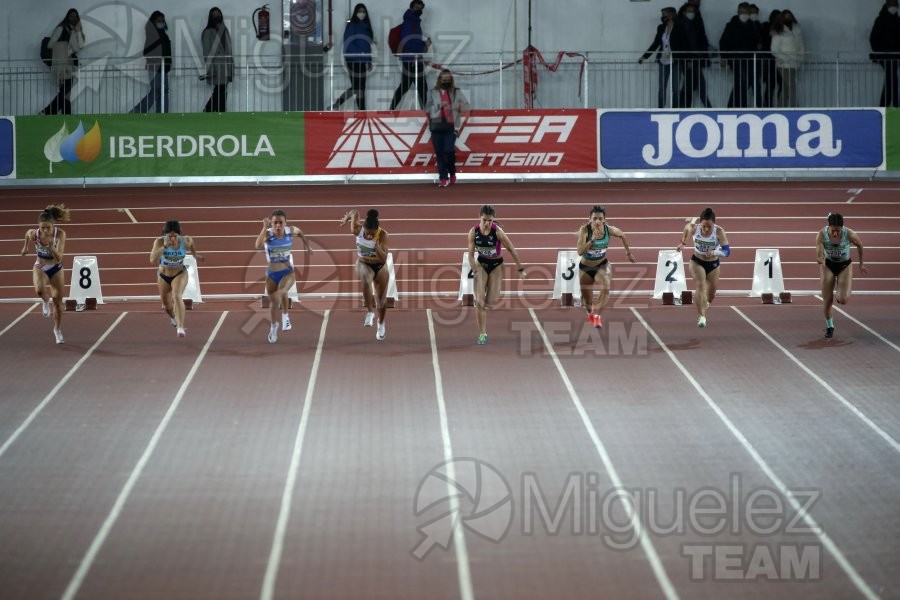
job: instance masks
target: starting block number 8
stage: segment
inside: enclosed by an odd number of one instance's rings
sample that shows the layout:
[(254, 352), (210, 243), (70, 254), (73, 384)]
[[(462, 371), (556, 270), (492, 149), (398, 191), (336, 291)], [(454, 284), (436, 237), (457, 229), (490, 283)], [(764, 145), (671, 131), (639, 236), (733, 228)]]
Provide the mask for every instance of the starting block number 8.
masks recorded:
[(73, 272), (68, 299), (74, 300), (79, 304), (84, 304), (87, 298), (95, 298), (98, 304), (103, 304), (98, 261), (96, 256), (76, 256), (73, 260)]

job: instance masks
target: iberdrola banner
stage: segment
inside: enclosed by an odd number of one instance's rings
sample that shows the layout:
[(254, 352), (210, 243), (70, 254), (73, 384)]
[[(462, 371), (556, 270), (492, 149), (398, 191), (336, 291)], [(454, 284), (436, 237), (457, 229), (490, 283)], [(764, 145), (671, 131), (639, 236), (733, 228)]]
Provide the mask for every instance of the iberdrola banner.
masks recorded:
[(304, 174), (304, 118), (302, 113), (201, 113), (197, 114), (74, 115), (20, 117), (16, 119), (16, 175), (17, 179), (224, 176), (295, 176)]

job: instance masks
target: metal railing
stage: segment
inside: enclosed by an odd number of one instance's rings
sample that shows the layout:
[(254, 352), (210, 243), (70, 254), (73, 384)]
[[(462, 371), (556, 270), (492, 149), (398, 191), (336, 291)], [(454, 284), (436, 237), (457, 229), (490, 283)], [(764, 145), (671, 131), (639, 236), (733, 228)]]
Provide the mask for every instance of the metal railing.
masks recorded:
[[(753, 108), (780, 106), (779, 84), (784, 87), (784, 74), (762, 55), (749, 54), (726, 61), (717, 56), (677, 60), (667, 67), (668, 76), (660, 104), (661, 71), (657, 62), (637, 63), (641, 53), (586, 52), (577, 57), (565, 58), (554, 73), (539, 65), (533, 101), (534, 108), (652, 108), (689, 106), (686, 94), (678, 92), (688, 82), (703, 81), (710, 107), (723, 108), (730, 106)], [(273, 112), (303, 110), (329, 110), (351, 83), (342, 55), (317, 49), (294, 55), (272, 56), (236, 56), (234, 78), (228, 86), (227, 110), (235, 112)], [(878, 106), (884, 79), (884, 69), (864, 54), (807, 54), (796, 72), (796, 106), (827, 108)], [(465, 91), (475, 109), (523, 108), (526, 104), (523, 88), (524, 71), (520, 55), (502, 54), (460, 54), (449, 57), (426, 56), (425, 77), (428, 88), (433, 86), (439, 65), (454, 70), (457, 86)], [(70, 97), (74, 114), (128, 113), (148, 92), (150, 78), (143, 59), (81, 56)], [(0, 61), (0, 115), (26, 115), (39, 113), (58, 92), (58, 84), (51, 80), (50, 70), (39, 60)], [(201, 112), (213, 89), (202, 79), (202, 66), (195, 57), (176, 57), (168, 79), (169, 112)], [(366, 79), (366, 109), (387, 110), (401, 78), (400, 62), (394, 56), (379, 56)], [(414, 86), (397, 108), (419, 109)], [(695, 107), (704, 106), (699, 90), (689, 98)], [(354, 98), (342, 104), (341, 110), (356, 110)], [(737, 80), (739, 93), (732, 95)]]

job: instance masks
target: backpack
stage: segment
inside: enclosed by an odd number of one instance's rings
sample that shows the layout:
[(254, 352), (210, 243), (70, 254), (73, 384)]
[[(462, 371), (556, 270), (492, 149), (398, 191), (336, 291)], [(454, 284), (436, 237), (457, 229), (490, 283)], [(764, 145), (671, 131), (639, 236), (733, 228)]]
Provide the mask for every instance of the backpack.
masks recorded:
[(40, 58), (43, 63), (48, 67), (52, 67), (52, 50), (49, 46), (50, 37), (45, 37), (41, 40), (40, 49)]
[(402, 53), (401, 45), (402, 37), (402, 33), (401, 31), (402, 23), (390, 29), (388, 36), (388, 46), (392, 53), (396, 55)]

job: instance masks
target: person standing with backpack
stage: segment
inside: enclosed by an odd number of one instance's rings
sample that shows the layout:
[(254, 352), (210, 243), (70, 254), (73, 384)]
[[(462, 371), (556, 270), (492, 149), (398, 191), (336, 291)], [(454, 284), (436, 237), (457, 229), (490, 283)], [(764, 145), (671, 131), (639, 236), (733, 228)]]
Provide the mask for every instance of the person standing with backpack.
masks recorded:
[(39, 114), (45, 115), (62, 114), (71, 114), (71, 104), (69, 96), (73, 86), (77, 62), (77, 53), (85, 46), (85, 40), (78, 11), (73, 8), (68, 11), (66, 16), (56, 27), (51, 35), (47, 45), (51, 50), (52, 54), (50, 67), (51, 71), (51, 78), (59, 84), (58, 94)]
[(401, 65), (401, 83), (395, 91), (389, 110), (395, 110), (400, 103), (404, 94), (415, 84), (419, 101), (419, 108), (426, 104), (427, 84), (425, 76), (425, 63), (422, 55), (428, 51), (431, 45), (431, 40), (423, 35), (421, 23), (421, 16), (426, 4), (421, 0), (411, 0), (408, 10), (404, 14), (401, 29), (401, 39), (399, 47), (399, 58)]

